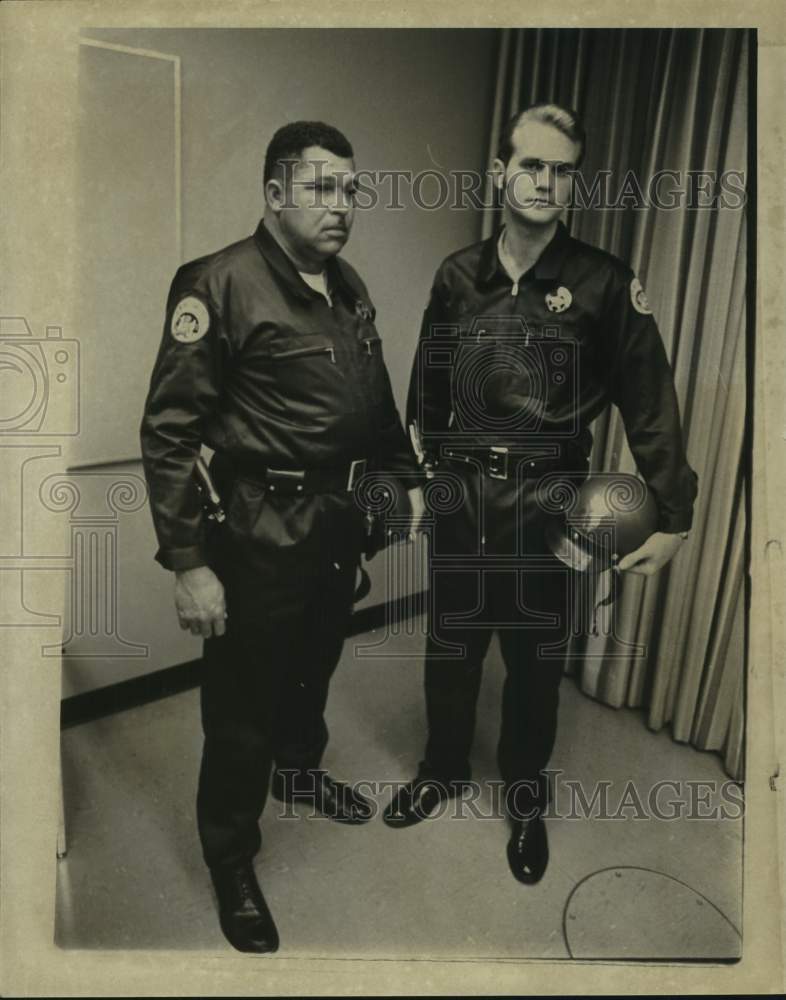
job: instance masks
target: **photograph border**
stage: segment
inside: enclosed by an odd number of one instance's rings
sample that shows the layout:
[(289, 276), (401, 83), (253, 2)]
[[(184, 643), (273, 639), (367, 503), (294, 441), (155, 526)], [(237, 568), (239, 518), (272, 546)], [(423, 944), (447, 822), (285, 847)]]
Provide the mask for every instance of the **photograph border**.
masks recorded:
[[(444, 2), (416, 11), (411, 4), (339, 0), (323, 10), (305, 3), (105, 2), (12, 0), (0, 6), (0, 121), (3, 315), (61, 315), (63, 330), (73, 330), (78, 271), (73, 251), (76, 231), (76, 54), (82, 28), (229, 27), (729, 27), (757, 29), (757, 119), (748, 126), (755, 143), (757, 219), (748, 221), (756, 241), (756, 293), (747, 303), (756, 324), (749, 350), (748, 420), (753, 422), (749, 468), (749, 603), (742, 959), (737, 963), (596, 961), (527, 959), (478, 960), (351, 958), (263, 958), (222, 951), (70, 951), (54, 946), (56, 840), (59, 817), (60, 678), (57, 659), (43, 660), (39, 650), (55, 636), (54, 628), (3, 629), (3, 669), (0, 675), (0, 994), (23, 996), (50, 995), (443, 995), (776, 993), (784, 990), (783, 890), (786, 820), (780, 762), (784, 753), (785, 639), (783, 498), (786, 494), (786, 339), (783, 335), (786, 298), (781, 271), (786, 256), (783, 169), (786, 141), (783, 128), (767, 125), (784, 120), (786, 9), (776, 0), (747, 7), (723, 0), (710, 7), (695, 0), (626, 3), (597, 0), (589, 15), (576, 0), (549, 7), (528, 0), (481, 9), (478, 4)], [(44, 539), (48, 552), (63, 548), (60, 536)]]

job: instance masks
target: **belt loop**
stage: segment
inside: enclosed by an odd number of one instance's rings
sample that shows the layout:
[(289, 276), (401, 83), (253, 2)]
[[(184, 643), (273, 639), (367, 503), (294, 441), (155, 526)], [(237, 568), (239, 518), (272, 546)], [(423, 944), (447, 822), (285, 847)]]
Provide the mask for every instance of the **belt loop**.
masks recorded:
[(355, 460), (351, 463), (347, 480), (346, 490), (350, 492), (353, 490), (356, 480), (365, 475), (367, 467), (367, 459)]

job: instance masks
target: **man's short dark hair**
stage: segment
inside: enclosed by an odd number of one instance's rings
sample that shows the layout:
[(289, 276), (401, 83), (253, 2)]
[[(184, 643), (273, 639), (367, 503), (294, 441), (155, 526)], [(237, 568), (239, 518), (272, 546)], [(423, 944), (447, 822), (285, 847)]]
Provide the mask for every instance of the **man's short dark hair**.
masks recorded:
[(553, 126), (571, 140), (580, 146), (576, 166), (583, 160), (586, 137), (585, 130), (577, 113), (574, 109), (554, 103), (537, 103), (524, 108), (511, 117), (503, 128), (499, 142), (497, 156), (506, 166), (513, 153), (513, 132), (523, 121), (528, 119)]
[(347, 159), (354, 158), (354, 151), (348, 139), (336, 128), (320, 121), (295, 121), (278, 129), (273, 136), (266, 150), (264, 169), (264, 184), (275, 175), (277, 165), (285, 161), (298, 160), (307, 147), (318, 146), (336, 155)]

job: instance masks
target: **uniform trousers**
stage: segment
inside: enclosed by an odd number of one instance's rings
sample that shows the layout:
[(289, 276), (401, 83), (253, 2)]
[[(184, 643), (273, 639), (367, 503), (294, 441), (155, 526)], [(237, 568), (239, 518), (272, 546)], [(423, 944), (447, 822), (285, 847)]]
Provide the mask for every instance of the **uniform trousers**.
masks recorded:
[[(424, 676), (428, 737), (418, 776), (447, 784), (471, 779), (470, 755), (475, 731), (476, 709), (484, 662), (493, 634), (497, 631), (505, 670), (497, 758), (500, 775), (506, 787), (507, 806), (511, 814), (525, 816), (547, 804), (548, 786), (544, 775), (556, 738), (560, 683), (564, 672), (564, 650), (570, 624), (569, 570), (550, 553), (543, 536), (544, 521), (528, 497), (524, 496), (525, 530), (519, 537), (514, 532), (514, 485), (475, 478), (465, 481), (467, 503), (451, 515), (438, 518), (431, 559), (429, 622)], [(485, 504), (479, 505), (477, 487), (486, 488)]]
[(239, 512), (237, 503), (228, 511), (228, 524), (214, 530), (212, 566), (224, 585), (228, 616), (225, 635), (205, 640), (201, 712), (204, 741), (197, 799), (197, 820), (204, 858), (210, 868), (252, 858), (261, 846), (259, 822), (267, 798), (272, 764), (280, 771), (303, 771), (318, 768), (329, 736), (324, 716), (330, 679), (338, 663), (351, 614), (362, 527), (359, 515), (347, 497), (255, 498), (250, 500), (258, 509), (249, 513), (247, 502)]

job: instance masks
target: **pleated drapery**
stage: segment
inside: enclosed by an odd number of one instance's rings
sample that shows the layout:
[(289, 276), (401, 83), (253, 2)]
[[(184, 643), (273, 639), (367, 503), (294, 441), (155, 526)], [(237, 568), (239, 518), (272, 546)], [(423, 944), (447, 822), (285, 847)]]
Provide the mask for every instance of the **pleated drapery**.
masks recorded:
[[(606, 190), (619, 207), (577, 207), (566, 214), (572, 235), (610, 251), (631, 264), (645, 288), (674, 371), (689, 460), (700, 480), (692, 534), (672, 564), (651, 580), (627, 575), (614, 614), (616, 636), (644, 647), (645, 655), (635, 655), (614, 636), (581, 637), (573, 641), (569, 662), (584, 692), (615, 707), (642, 707), (647, 724), (656, 731), (668, 724), (675, 740), (722, 753), (729, 775), (743, 778), (745, 623), (745, 504), (747, 484), (744, 475), (746, 392), (746, 211), (740, 198), (729, 197), (727, 207), (689, 208), (689, 190), (695, 204), (707, 203), (691, 184), (713, 186), (711, 181), (695, 181), (695, 171), (746, 177), (749, 34), (743, 30), (611, 29), (528, 30), (502, 31), (489, 160), (493, 159), (502, 125), (518, 108), (549, 100), (577, 108), (589, 138), (582, 170), (586, 191), (599, 171), (611, 171)], [(635, 471), (618, 412), (612, 409), (595, 423), (592, 469)], [(661, 170), (675, 171), (670, 188), (687, 192), (674, 210), (640, 203), (636, 191), (648, 192), (648, 180)], [(500, 213), (490, 209), (484, 216), (484, 236), (494, 232)], [(630, 171), (639, 188), (624, 185)]]

